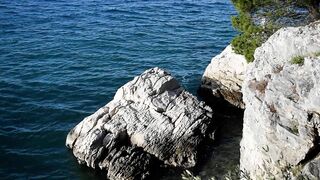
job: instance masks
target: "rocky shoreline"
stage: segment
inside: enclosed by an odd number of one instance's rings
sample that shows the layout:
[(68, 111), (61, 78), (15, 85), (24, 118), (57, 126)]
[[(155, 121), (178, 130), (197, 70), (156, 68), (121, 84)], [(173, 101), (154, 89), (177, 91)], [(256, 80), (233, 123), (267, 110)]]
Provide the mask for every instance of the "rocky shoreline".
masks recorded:
[[(216, 98), (221, 97), (228, 102), (239, 107), (239, 103), (245, 105), (243, 132), (241, 144), (240, 161), (241, 171), (246, 179), (273, 179), (295, 179), (299, 178), (312, 179), (320, 178), (319, 170), (320, 164), (319, 118), (320, 110), (319, 68), (320, 58), (320, 22), (318, 21), (306, 26), (282, 28), (269, 38), (255, 53), (255, 62), (240, 67), (239, 62), (244, 62), (242, 55), (235, 55), (228, 47), (219, 55), (215, 57), (204, 73), (201, 87), (210, 95)], [(299, 58), (303, 60), (300, 64), (295, 64), (294, 58)], [(232, 62), (240, 59), (237, 63)], [(234, 57), (233, 61), (229, 57)]]
[[(240, 150), (240, 163), (241, 173), (239, 177), (254, 179), (262, 178), (289, 179), (305, 178), (314, 179), (320, 178), (320, 124), (320, 21), (305, 26), (288, 28), (282, 28), (273, 35), (259, 48), (255, 52), (255, 61), (248, 64), (243, 56), (235, 53), (229, 45), (221, 54), (213, 58), (204, 73), (201, 84), (200, 93), (205, 95), (206, 104), (184, 90), (174, 77), (164, 70), (157, 68), (150, 69), (126, 84), (118, 90), (113, 100), (92, 115), (86, 118), (70, 131), (67, 137), (66, 146), (71, 149), (78, 162), (92, 168), (106, 170), (109, 179), (147, 179), (154, 176), (154, 172), (163, 165), (170, 167), (191, 168), (197, 165), (203, 148), (209, 140), (217, 140), (228, 132), (219, 130), (225, 124), (223, 114), (234, 113), (227, 110), (222, 113), (217, 102), (227, 102), (229, 107), (236, 107), (244, 110), (242, 138)], [(303, 60), (297, 64), (292, 60), (298, 57)]]

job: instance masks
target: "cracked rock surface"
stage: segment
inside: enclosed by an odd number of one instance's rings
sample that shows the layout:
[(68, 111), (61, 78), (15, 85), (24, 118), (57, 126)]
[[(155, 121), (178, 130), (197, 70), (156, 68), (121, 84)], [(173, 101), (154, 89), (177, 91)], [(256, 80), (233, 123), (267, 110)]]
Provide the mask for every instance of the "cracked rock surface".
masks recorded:
[(195, 166), (200, 148), (206, 138), (210, 138), (213, 132), (212, 115), (212, 110), (182, 88), (175, 78), (168, 73), (158, 68), (153, 68), (136, 77), (131, 81), (120, 88), (115, 95), (113, 100), (90, 116), (87, 117), (72, 129), (69, 133), (66, 140), (66, 146), (72, 150), (74, 155), (81, 164), (85, 164), (90, 167), (106, 170), (108, 178), (113, 179), (146, 179), (152, 175), (152, 168), (157, 166), (160, 162), (171, 166), (187, 168)]
[(203, 75), (202, 79), (201, 88), (205, 90), (210, 90), (209, 94), (213, 95), (215, 97), (219, 98), (223, 98), (231, 104), (235, 106), (243, 109), (245, 106), (242, 99), (242, 94), (241, 90), (243, 81), (245, 77), (245, 73), (247, 65), (247, 61), (243, 55), (236, 54), (232, 49), (231, 45), (228, 45), (222, 53), (214, 57), (211, 62), (207, 67)]
[[(252, 179), (293, 179), (297, 178), (316, 179), (320, 179), (320, 138), (319, 134), (320, 130), (320, 54), (320, 22), (316, 22), (307, 26), (292, 28), (283, 28), (270, 37), (269, 40), (256, 50), (255, 55), (255, 61), (248, 66), (246, 78), (243, 84), (243, 97), (246, 107), (244, 115), (243, 136), (241, 143), (241, 155), (240, 162), (241, 170)], [(291, 59), (296, 56), (300, 56), (304, 58), (304, 64), (292, 64)]]

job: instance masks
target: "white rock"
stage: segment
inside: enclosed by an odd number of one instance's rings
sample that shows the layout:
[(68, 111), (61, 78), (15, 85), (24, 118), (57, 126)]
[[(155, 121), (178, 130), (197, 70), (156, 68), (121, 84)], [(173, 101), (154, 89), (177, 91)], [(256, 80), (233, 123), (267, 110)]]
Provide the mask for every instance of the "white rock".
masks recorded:
[[(256, 50), (255, 55), (255, 61), (248, 66), (247, 73), (243, 86), (243, 98), (246, 105), (244, 117), (243, 138), (241, 142), (241, 154), (240, 165), (242, 170), (249, 174), (250, 178), (254, 179), (277, 178), (275, 179), (296, 178), (299, 174), (308, 178), (316, 177), (319, 178), (319, 172), (313, 171), (315, 167), (320, 169), (319, 163), (320, 141), (319, 130), (320, 126), (319, 122), (320, 106), (320, 57), (316, 57), (315, 54), (320, 52), (320, 21), (307, 26), (294, 28), (283, 28), (270, 37), (269, 40)], [(291, 59), (297, 56), (305, 56), (304, 65), (291, 64)]]
[(244, 79), (247, 65), (247, 61), (243, 55), (236, 54), (232, 49), (231, 45), (228, 45), (222, 53), (214, 57), (211, 62), (207, 67), (204, 73), (202, 80), (201, 88), (207, 89), (211, 90), (213, 95), (216, 97), (221, 97), (237, 107), (244, 108), (244, 104), (242, 100), (242, 95), (241, 91), (242, 83)]
[(200, 102), (192, 95), (183, 89), (176, 80), (168, 73), (158, 68), (153, 68), (145, 72), (120, 88), (115, 95), (113, 100), (92, 115), (86, 118), (70, 131), (67, 137), (66, 146), (71, 149), (79, 162), (85, 164), (90, 167), (103, 169), (108, 171), (108, 178), (113, 179), (144, 179), (150, 176), (152, 165), (156, 161), (160, 161), (168, 165), (188, 168), (193, 167), (196, 163), (198, 155), (198, 151), (205, 139), (211, 135), (213, 130), (211, 117), (212, 111), (209, 107)]

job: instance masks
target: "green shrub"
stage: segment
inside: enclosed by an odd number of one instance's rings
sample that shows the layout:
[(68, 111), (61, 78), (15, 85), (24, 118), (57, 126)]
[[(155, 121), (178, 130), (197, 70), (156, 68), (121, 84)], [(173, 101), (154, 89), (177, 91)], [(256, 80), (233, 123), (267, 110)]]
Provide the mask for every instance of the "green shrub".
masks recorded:
[[(298, 6), (308, 7), (310, 14), (314, 17), (320, 17), (320, 12), (313, 9), (319, 9), (319, 5), (315, 4), (315, 2), (319, 2), (320, 0), (289, 0), (285, 1), (273, 0), (232, 0), (233, 3), (238, 11), (238, 16), (232, 17), (232, 24), (235, 29), (239, 31), (240, 34), (233, 39), (231, 43), (233, 48), (236, 53), (241, 54), (245, 56), (248, 62), (252, 62), (254, 59), (253, 55), (256, 48), (260, 46), (264, 42), (277, 30), (280, 28), (273, 23), (269, 22), (262, 27), (254, 24), (251, 18), (251, 14), (263, 7), (270, 7), (270, 10), (273, 9), (272, 12), (265, 12), (264, 15), (268, 17), (272, 21), (276, 21), (279, 17), (286, 16), (291, 16), (290, 12), (284, 7), (293, 5)], [(298, 58), (295, 64), (299, 63)]]
[(239, 12), (238, 16), (233, 16), (231, 19), (233, 27), (241, 33), (233, 39), (231, 43), (234, 51), (239, 54), (243, 54), (248, 62), (253, 62), (254, 58), (254, 50), (258, 47), (263, 43), (263, 39), (262, 34), (267, 34), (266, 32), (270, 28), (264, 28), (254, 25), (250, 16), (250, 12), (254, 9), (259, 6), (263, 6), (273, 1), (271, 0), (232, 0)]
[(276, 0), (232, 0), (233, 4), (234, 4), (238, 11), (247, 12), (249, 12), (253, 10), (257, 7), (264, 6), (268, 5), (274, 2)]
[(254, 58), (254, 53), (256, 48), (262, 45), (260, 44), (262, 43), (259, 37), (260, 36), (256, 36), (249, 34), (245, 33), (237, 36), (233, 39), (231, 43), (233, 47), (233, 49), (236, 53), (244, 55), (248, 63), (249, 62), (253, 62)]
[(260, 35), (263, 31), (263, 29), (253, 24), (251, 19), (248, 13), (242, 12), (240, 12), (238, 16), (236, 16), (232, 17), (232, 25), (241, 33), (233, 39), (231, 43), (234, 51), (239, 54), (240, 54), (244, 55), (248, 62), (252, 62), (254, 59), (254, 55), (253, 57), (254, 52), (257, 47), (261, 46), (262, 42)]
[(232, 16), (231, 18), (232, 26), (238, 30), (239, 32), (244, 33), (250, 33), (250, 34), (259, 32), (263, 29), (262, 28), (255, 25), (253, 23), (250, 17), (250, 14), (244, 12), (240, 12), (238, 16)]
[(297, 64), (302, 65), (304, 62), (304, 57), (302, 56), (295, 56), (297, 57), (293, 57), (291, 60), (292, 65), (293, 64)]

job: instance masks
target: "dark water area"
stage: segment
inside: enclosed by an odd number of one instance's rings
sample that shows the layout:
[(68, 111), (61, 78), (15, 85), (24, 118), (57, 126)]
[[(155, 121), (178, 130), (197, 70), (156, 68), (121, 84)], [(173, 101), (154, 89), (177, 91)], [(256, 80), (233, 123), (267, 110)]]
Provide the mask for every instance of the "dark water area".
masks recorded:
[(224, 0), (175, 1), (171, 0), (156, 1), (92, 0), (0, 0), (0, 160), (0, 179), (98, 179), (100, 174), (79, 165), (65, 146), (65, 139), (68, 131), (85, 117), (92, 113), (112, 99), (117, 89), (124, 84), (147, 69), (157, 66), (166, 69), (179, 79), (186, 89), (195, 94), (200, 83), (201, 76), (212, 57), (220, 52), (236, 34), (230, 23), (230, 16), (236, 14), (231, 2)]

